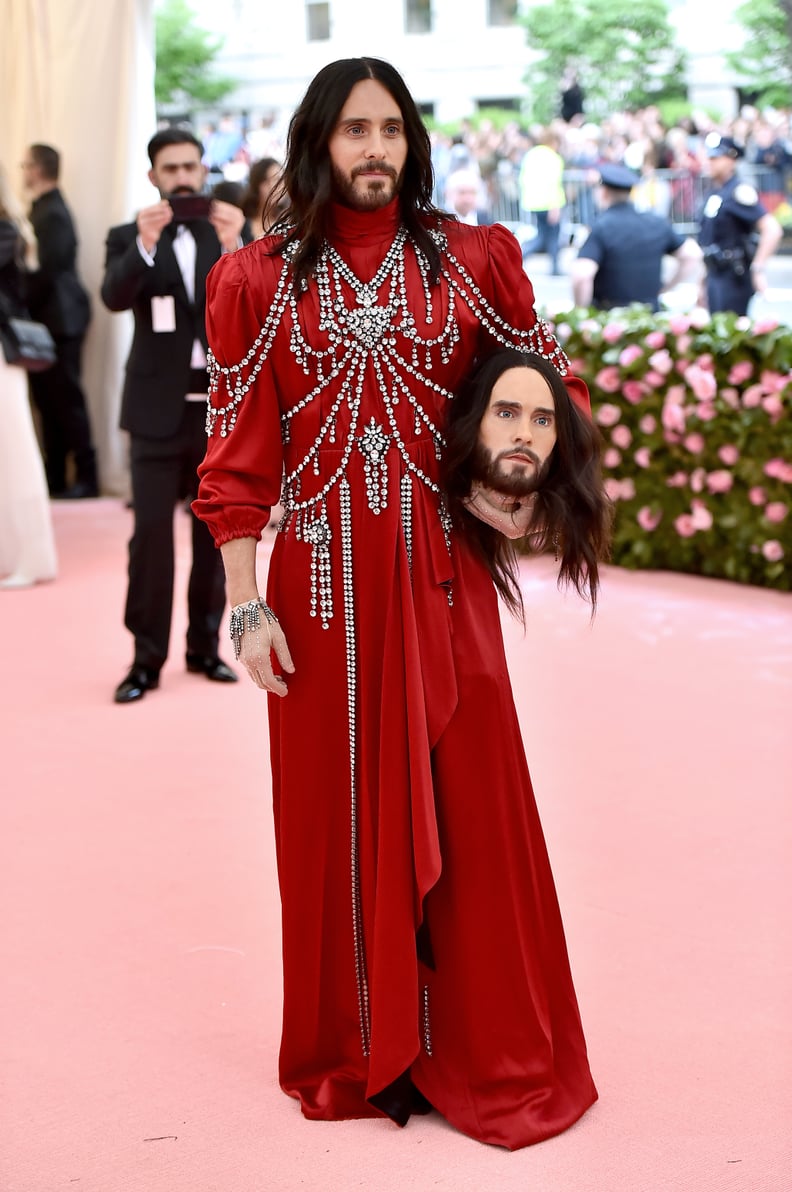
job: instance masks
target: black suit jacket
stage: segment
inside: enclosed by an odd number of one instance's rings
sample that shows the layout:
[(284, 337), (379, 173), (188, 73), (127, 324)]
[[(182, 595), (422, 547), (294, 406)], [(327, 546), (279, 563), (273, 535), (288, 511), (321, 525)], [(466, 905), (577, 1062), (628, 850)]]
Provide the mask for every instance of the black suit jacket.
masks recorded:
[(32, 204), (30, 218), (38, 243), (39, 269), (26, 277), (27, 302), (32, 317), (46, 325), (54, 337), (69, 338), (83, 336), (90, 321), (90, 303), (88, 295), (79, 279), (76, 268), (77, 239), (71, 214), (59, 190), (55, 189), (40, 196)]
[[(196, 388), (191, 381), (190, 359), (194, 340), (198, 337), (206, 349), (205, 312), (205, 283), (208, 272), (221, 255), (222, 249), (213, 227), (206, 220), (189, 224), (196, 241), (195, 302), (189, 301), (173, 246), (174, 226), (170, 225), (164, 230), (156, 249), (153, 267), (148, 265), (137, 248), (137, 225), (132, 223), (112, 228), (107, 238), (105, 274), (101, 292), (104, 303), (112, 311), (132, 310), (134, 314), (134, 337), (127, 363), (120, 418), (121, 428), (137, 435), (160, 439), (175, 433), (182, 418), (185, 394)], [(176, 324), (174, 332), (153, 332), (151, 298), (170, 295), (174, 298)]]

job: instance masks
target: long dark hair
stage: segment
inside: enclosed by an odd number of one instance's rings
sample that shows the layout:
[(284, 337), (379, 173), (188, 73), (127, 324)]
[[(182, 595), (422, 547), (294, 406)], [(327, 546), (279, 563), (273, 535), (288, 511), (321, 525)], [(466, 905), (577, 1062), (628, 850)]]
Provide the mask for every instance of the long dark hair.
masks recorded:
[(314, 270), (321, 248), (329, 233), (329, 203), (333, 197), (333, 177), (328, 144), (350, 92), (357, 83), (367, 79), (378, 81), (391, 95), (401, 111), (408, 149), (399, 197), (402, 221), (415, 244), (428, 260), (433, 278), (438, 279), (440, 264), (439, 252), (427, 229), (427, 217), (448, 218), (432, 204), (433, 174), (429, 136), (414, 101), (398, 71), (386, 61), (369, 57), (340, 59), (325, 66), (313, 79), (290, 122), (286, 161), (281, 182), (290, 204), (282, 222), (289, 227), (284, 240), (273, 249), (273, 253), (282, 253), (293, 241), (300, 241), (292, 264), (298, 289)]
[(448, 443), (444, 458), (444, 481), (454, 522), (483, 556), (498, 592), (512, 613), (524, 621), (523, 602), (519, 584), (518, 551), (510, 539), (468, 513), (461, 501), (469, 495), (473, 478), (473, 455), (478, 439), (480, 424), (496, 382), (503, 373), (512, 368), (532, 368), (546, 378), (554, 399), (557, 438), (537, 493), (531, 524), (525, 539), (532, 550), (555, 549), (560, 558), (559, 584), (572, 585), (579, 594), (589, 599), (595, 612), (599, 587), (599, 562), (608, 557), (611, 537), (612, 509), (604, 488), (601, 470), (601, 437), (595, 424), (574, 404), (558, 371), (541, 356), (508, 349), (496, 352), (480, 362), (452, 402), (448, 428)]
[[(242, 199), (242, 208), (247, 219), (256, 221), (260, 218), (264, 227), (274, 221), (268, 219), (268, 213), (274, 210), (283, 197), (283, 188), (280, 172), (282, 168), (279, 159), (268, 156), (257, 160), (251, 164), (246, 187)], [(273, 167), (277, 167), (279, 175), (264, 204), (259, 193), (261, 184), (265, 182)]]

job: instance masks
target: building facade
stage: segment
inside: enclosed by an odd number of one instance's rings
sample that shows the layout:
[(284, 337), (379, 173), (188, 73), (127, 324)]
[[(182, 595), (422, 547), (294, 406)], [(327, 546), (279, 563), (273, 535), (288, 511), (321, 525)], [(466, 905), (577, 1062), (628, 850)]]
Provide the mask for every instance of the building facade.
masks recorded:
[[(486, 107), (521, 109), (532, 56), (518, 14), (533, 0), (368, 0), (233, 0), (222, 6), (214, 0), (190, 0), (200, 25), (225, 38), (217, 64), (218, 72), (236, 78), (239, 84), (223, 105), (253, 128), (263, 119), (282, 131), (315, 72), (336, 58), (365, 55), (384, 57), (399, 69), (423, 112), (441, 123), (456, 121)], [(721, 114), (725, 120), (736, 114), (737, 82), (725, 63), (724, 51), (739, 47), (741, 31), (731, 18), (739, 0), (720, 0), (717, 22), (713, 22), (710, 0), (669, 0), (669, 14), (680, 45), (688, 52), (688, 90), (692, 104)]]
[(518, 0), (368, 0), (235, 0), (221, 7), (206, 0), (191, 0), (200, 25), (226, 38), (217, 65), (218, 72), (239, 79), (239, 85), (224, 103), (229, 111), (246, 113), (253, 126), (262, 117), (272, 116), (278, 124), (294, 110), (312, 76), (325, 64), (338, 58), (365, 55), (384, 57), (398, 68), (423, 112), (441, 122), (455, 120), (488, 106), (519, 108), (525, 89), (523, 80), (531, 59), (523, 28), (517, 22)]

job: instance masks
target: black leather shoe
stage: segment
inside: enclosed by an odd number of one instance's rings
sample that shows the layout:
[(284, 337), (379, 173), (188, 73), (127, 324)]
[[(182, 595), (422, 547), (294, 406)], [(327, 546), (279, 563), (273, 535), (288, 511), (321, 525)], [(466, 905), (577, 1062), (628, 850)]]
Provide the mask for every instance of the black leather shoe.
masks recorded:
[(146, 691), (156, 689), (159, 685), (159, 673), (154, 670), (135, 664), (116, 689), (114, 695), (114, 702), (122, 704), (130, 703), (142, 699)]
[(187, 672), (202, 674), (211, 680), (221, 682), (230, 683), (238, 681), (238, 677), (234, 671), (217, 656), (206, 656), (187, 652), (186, 659)]
[(68, 488), (51, 494), (52, 500), (73, 500), (89, 498), (95, 498), (99, 495), (97, 485), (82, 481), (75, 483)]

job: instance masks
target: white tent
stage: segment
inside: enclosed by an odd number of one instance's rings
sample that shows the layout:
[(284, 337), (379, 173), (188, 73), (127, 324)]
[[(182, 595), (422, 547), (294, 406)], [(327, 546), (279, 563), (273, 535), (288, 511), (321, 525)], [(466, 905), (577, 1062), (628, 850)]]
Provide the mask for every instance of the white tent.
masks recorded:
[(53, 145), (62, 155), (61, 187), (75, 219), (79, 240), (79, 271), (92, 296), (93, 317), (86, 345), (83, 373), (97, 449), (103, 491), (122, 493), (126, 488), (126, 444), (117, 427), (123, 367), (131, 332), (131, 316), (106, 312), (99, 296), (104, 260), (104, 244), (109, 226), (132, 219), (136, 209), (157, 197), (147, 180), (146, 143), (155, 130), (153, 0), (2, 0), (3, 35), (0, 39), (0, 69), (4, 100), (0, 129), (0, 157), (11, 179), (21, 183), (20, 163), (26, 146), (37, 141)]

